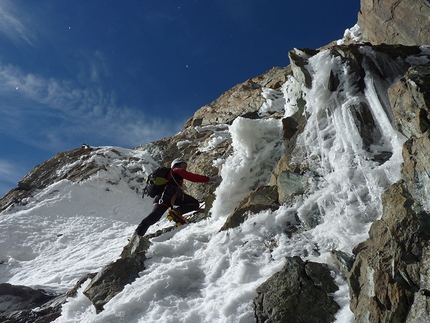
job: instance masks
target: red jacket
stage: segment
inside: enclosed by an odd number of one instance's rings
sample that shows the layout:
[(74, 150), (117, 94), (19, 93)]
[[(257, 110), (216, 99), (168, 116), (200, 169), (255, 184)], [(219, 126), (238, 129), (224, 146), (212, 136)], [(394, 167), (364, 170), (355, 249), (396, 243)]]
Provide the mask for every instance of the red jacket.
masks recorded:
[(192, 173), (180, 168), (174, 168), (171, 170), (173, 171), (168, 173), (167, 179), (170, 180), (172, 179), (172, 172), (174, 176), (174, 178), (173, 182), (176, 182), (181, 188), (183, 184), (183, 179), (185, 179), (194, 182), (205, 183), (209, 182), (210, 178), (206, 176), (201, 175)]

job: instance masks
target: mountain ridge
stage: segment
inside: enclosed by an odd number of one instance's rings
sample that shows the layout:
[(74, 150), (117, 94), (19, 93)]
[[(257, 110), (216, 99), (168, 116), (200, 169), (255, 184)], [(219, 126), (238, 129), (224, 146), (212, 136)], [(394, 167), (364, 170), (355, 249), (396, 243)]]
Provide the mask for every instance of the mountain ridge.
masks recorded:
[[(336, 159), (345, 157), (344, 165), (350, 164), (358, 168), (361, 162), (368, 162), (375, 174), (363, 179), (372, 182), (344, 200), (364, 199), (346, 207), (362, 207), (365, 226), (370, 235), (345, 252), (341, 246), (328, 247), (321, 244), (299, 250), (296, 255), (287, 257), (287, 262), (298, 271), (288, 272), (288, 266), (262, 284), (254, 301), (255, 318), (257, 322), (282, 322), (287, 316), (291, 322), (303, 320), (313, 323), (319, 313), (327, 323), (347, 317), (354, 322), (428, 322), (429, 314), (425, 305), (429, 296), (425, 269), (428, 262), (428, 223), (430, 206), (425, 188), (429, 180), (426, 156), (429, 146), (428, 88), (430, 50), (422, 45), (424, 40), (407, 38), (417, 46), (394, 45), (365, 43), (369, 30), (379, 28), (380, 21), (363, 24), (363, 42), (348, 44), (333, 43), (319, 50), (295, 49), (289, 53), (291, 64), (286, 68), (275, 68), (263, 75), (249, 80), (224, 93), (220, 98), (198, 110), (186, 123), (181, 133), (135, 149), (131, 154), (120, 148), (89, 147), (58, 154), (51, 160), (36, 167), (20, 182), (19, 186), (0, 200), (1, 211), (11, 212), (14, 207), (25, 206), (37, 191), (64, 180), (80, 183), (110, 171), (109, 161), (115, 160), (118, 176), (108, 176), (108, 183), (127, 182), (127, 194), (137, 194), (142, 187), (145, 175), (158, 164), (167, 164), (180, 154), (192, 162), (189, 170), (211, 175), (221, 172), (224, 181), (229, 181), (228, 162), (234, 166), (233, 158), (243, 158), (251, 169), (243, 170), (243, 176), (255, 176), (255, 182), (246, 180), (244, 189), (236, 193), (237, 210), (225, 209), (219, 204), (230, 198), (221, 191), (190, 184), (186, 189), (201, 200), (207, 199), (208, 211), (219, 222), (218, 229), (227, 226), (228, 230), (246, 230), (255, 216), (255, 221), (264, 214), (271, 220), (274, 205), (288, 206), (288, 221), (279, 226), (286, 236), (271, 237), (266, 247), (272, 254), (282, 239), (295, 240), (301, 234), (321, 227), (335, 209), (325, 208), (332, 202), (322, 193), (311, 191), (335, 174)], [(311, 259), (321, 257), (328, 252), (333, 256), (343, 276), (348, 284), (334, 284), (349, 289), (351, 303), (338, 312), (331, 310), (339, 304), (331, 295), (324, 302), (320, 296), (314, 299), (315, 313), (298, 309), (295, 300), (296, 289), (284, 287), (299, 279), (308, 280), (312, 276), (312, 284), (322, 291), (335, 282), (324, 279), (326, 270), (336, 272), (333, 264), (313, 263)], [(332, 125), (326, 123), (328, 119), (341, 121), (338, 106), (345, 107), (341, 120), (354, 126), (351, 138), (331, 138)], [(313, 194), (326, 204), (308, 204), (312, 212), (293, 207), (294, 203)], [(252, 127), (263, 144), (253, 148), (254, 141), (243, 143), (246, 149), (239, 153), (241, 141), (249, 140)], [(264, 204), (261, 199), (250, 209), (249, 201), (262, 190), (262, 197), (272, 196), (273, 203)], [(346, 168), (340, 170), (346, 181), (356, 181), (359, 175)], [(367, 12), (370, 22), (369, 3), (362, 0), (361, 20)], [(369, 40), (376, 43), (386, 43), (383, 33)], [(340, 153), (330, 149), (341, 139), (346, 140), (337, 149), (345, 149)], [(393, 13), (397, 2), (389, 1), (386, 9)], [(227, 216), (237, 216), (233, 225), (226, 225)], [(282, 291), (281, 296), (269, 297), (274, 292), (271, 285)], [(323, 131), (314, 138), (310, 128), (319, 128)], [(352, 193), (338, 186), (339, 196)], [(306, 295), (310, 299), (318, 293), (310, 288)], [(59, 316), (62, 306), (50, 307)], [(275, 189), (277, 194), (268, 194), (264, 187)], [(326, 104), (318, 110), (313, 110), (320, 102)], [(372, 191), (372, 185), (381, 185), (377, 191)], [(142, 173), (141, 159), (147, 163)], [(375, 209), (364, 206), (375, 202)], [(358, 150), (363, 159), (357, 163)], [(347, 139), (352, 141), (351, 147), (345, 145)], [(264, 159), (267, 163), (262, 167), (257, 167)], [(352, 311), (353, 317), (347, 313), (347, 306)], [(334, 293), (329, 287), (325, 295)], [(230, 183), (236, 190), (238, 183)], [(368, 236), (366, 231), (358, 237)]]

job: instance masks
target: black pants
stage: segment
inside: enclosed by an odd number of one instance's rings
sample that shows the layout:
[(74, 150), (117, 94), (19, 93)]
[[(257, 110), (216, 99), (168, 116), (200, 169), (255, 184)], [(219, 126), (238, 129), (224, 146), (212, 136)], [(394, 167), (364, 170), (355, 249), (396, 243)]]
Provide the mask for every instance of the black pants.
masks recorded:
[(149, 227), (159, 221), (162, 216), (169, 207), (179, 206), (174, 209), (183, 214), (190, 212), (199, 208), (199, 204), (198, 200), (193, 197), (182, 192), (178, 195), (177, 188), (173, 187), (167, 187), (163, 194), (154, 198), (154, 204), (153, 208), (151, 212), (148, 216), (143, 219), (134, 232), (142, 237), (145, 234)]

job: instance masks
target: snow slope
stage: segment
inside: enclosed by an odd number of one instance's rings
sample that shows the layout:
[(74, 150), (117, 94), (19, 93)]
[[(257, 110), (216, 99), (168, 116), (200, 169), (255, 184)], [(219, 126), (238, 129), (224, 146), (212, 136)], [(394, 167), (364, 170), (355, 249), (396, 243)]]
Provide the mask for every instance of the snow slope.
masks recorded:
[[(311, 90), (301, 86), (293, 77), (289, 77), (281, 92), (265, 89), (266, 103), (260, 112), (283, 111), (287, 117), (296, 111), (295, 101), (297, 92), (290, 90), (300, 88), (306, 96), (309, 121), (297, 144), (304, 148), (311, 172), (306, 175), (310, 189), (307, 194), (273, 212), (267, 211), (254, 215), (238, 228), (219, 232), (221, 226), (240, 200), (254, 188), (268, 183), (273, 169), (283, 152), (280, 121), (272, 119), (254, 120), (239, 118), (221, 134), (224, 138), (228, 133), (233, 140), (234, 152), (226, 161), (213, 161), (222, 164), (223, 181), (216, 191), (216, 198), (210, 219), (182, 227), (153, 239), (147, 254), (146, 268), (138, 279), (111, 300), (98, 315), (89, 300), (81, 293), (64, 305), (62, 316), (55, 322), (254, 322), (252, 301), (256, 294), (255, 289), (284, 266), (284, 257), (298, 255), (305, 259), (328, 263), (340, 288), (334, 297), (341, 307), (337, 317), (338, 322), (352, 322), (353, 316), (349, 309), (348, 287), (328, 254), (333, 247), (349, 253), (356, 244), (366, 239), (370, 224), (381, 215), (381, 193), (392, 183), (398, 180), (400, 173), (402, 137), (392, 128), (384, 92), (393, 80), (381, 80), (369, 72), (366, 78), (366, 91), (362, 95), (354, 86), (347, 65), (323, 51), (310, 59), (309, 64), (314, 73), (314, 85)], [(101, 171), (82, 183), (60, 182), (40, 191), (24, 205), (1, 213), (0, 223), (0, 281), (58, 292), (68, 291), (83, 274), (96, 271), (117, 258), (143, 216), (150, 210), (152, 202), (148, 197), (144, 199), (133, 189), (139, 179), (157, 165), (148, 153), (113, 147), (101, 147), (90, 159), (106, 166), (107, 171)], [(363, 149), (349, 108), (360, 102), (368, 104), (377, 121), (377, 126), (382, 135), (370, 152)], [(290, 238), (283, 233), (286, 222), (294, 222), (296, 213), (309, 229)], [(329, 70), (339, 71), (342, 91), (330, 92), (326, 87)], [(392, 151), (392, 157), (381, 166), (370, 157), (384, 151)], [(170, 225), (164, 217), (150, 232)], [(135, 173), (136, 166), (142, 167), (142, 171)]]

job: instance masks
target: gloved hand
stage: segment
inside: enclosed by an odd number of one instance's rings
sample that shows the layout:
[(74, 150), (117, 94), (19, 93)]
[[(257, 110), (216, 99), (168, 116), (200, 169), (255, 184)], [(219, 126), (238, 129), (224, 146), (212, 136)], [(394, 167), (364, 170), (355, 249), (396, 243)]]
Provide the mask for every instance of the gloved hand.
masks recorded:
[(214, 184), (218, 184), (222, 181), (222, 177), (218, 175), (214, 175), (216, 176), (211, 176), (209, 182), (207, 183)]

